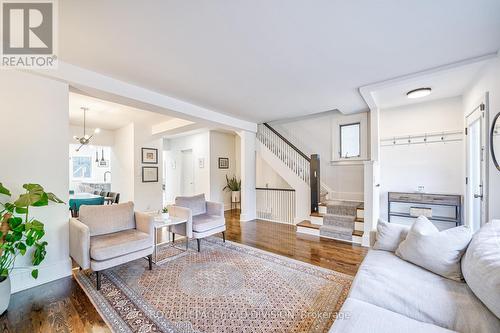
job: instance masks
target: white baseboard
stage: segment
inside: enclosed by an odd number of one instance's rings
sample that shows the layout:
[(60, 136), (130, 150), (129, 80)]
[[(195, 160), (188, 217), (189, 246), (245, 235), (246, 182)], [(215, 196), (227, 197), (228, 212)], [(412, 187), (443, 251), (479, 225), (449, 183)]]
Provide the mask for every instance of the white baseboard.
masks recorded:
[(69, 257), (67, 259), (39, 266), (38, 268), (39, 272), (38, 278), (34, 279), (31, 275), (32, 268), (15, 268), (10, 275), (12, 293), (14, 293), (34, 287), (72, 275), (72, 263)]

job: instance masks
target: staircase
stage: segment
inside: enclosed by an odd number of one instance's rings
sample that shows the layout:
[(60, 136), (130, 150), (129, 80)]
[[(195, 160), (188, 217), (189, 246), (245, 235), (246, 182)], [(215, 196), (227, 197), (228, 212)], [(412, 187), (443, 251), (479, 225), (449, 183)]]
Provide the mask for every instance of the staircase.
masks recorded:
[(297, 224), (297, 232), (317, 236), (349, 242), (357, 244), (361, 244), (364, 231), (364, 206), (362, 202), (348, 201), (342, 201), (337, 200), (333, 201), (327, 201), (320, 204), (318, 213), (312, 213), (309, 220), (305, 220)]
[[(319, 169), (311, 172), (311, 158), (301, 151), (268, 124), (259, 124), (257, 135), (257, 148), (262, 157), (270, 165), (295, 189), (296, 196), (295, 215), (297, 222), (297, 232), (349, 242), (361, 244), (364, 227), (364, 211), (363, 202), (334, 200), (328, 200), (328, 189), (319, 181)], [(315, 193), (311, 196), (311, 184), (313, 180), (321, 183)], [(319, 203), (316, 210), (315, 203), (311, 204), (311, 198)]]

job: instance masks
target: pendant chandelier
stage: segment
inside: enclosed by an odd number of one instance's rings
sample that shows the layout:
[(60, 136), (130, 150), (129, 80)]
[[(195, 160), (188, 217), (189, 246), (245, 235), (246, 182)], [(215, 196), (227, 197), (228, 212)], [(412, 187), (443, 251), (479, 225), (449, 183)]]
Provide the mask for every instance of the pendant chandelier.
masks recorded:
[(85, 107), (80, 107), (83, 111), (83, 121), (84, 119), (83, 126), (83, 136), (81, 137), (74, 136), (73, 138), (80, 143), (80, 146), (75, 150), (78, 151), (85, 145), (89, 144), (94, 135), (100, 132), (100, 129), (98, 128), (95, 129), (93, 134), (89, 135), (86, 132), (86, 111), (89, 109)]

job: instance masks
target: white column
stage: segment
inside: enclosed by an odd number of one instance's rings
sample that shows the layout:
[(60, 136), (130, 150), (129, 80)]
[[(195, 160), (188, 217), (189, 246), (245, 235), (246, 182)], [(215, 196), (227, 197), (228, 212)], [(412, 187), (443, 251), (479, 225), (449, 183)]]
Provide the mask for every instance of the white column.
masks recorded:
[(256, 164), (255, 156), (256, 152), (255, 147), (256, 133), (248, 131), (241, 131), (237, 133), (240, 137), (241, 147), (241, 207), (240, 221), (249, 221), (256, 218), (256, 174), (255, 170)]

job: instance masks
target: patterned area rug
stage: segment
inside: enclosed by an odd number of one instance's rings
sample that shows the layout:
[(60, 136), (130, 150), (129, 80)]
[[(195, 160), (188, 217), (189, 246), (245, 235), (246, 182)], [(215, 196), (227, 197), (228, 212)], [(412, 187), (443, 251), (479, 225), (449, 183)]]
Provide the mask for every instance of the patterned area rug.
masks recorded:
[(74, 274), (76, 279), (110, 327), (115, 332), (328, 332), (350, 288), (353, 277), (236, 243), (230, 242), (223, 243), (219, 238), (212, 237), (202, 241), (202, 253), (196, 252), (194, 248), (180, 254), (170, 247), (161, 248), (163, 253), (173, 251), (175, 256), (149, 271), (146, 260), (139, 260), (104, 271), (101, 290), (97, 291), (95, 287), (95, 274), (89, 271), (81, 271)]

